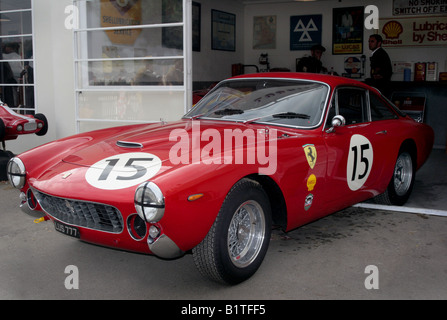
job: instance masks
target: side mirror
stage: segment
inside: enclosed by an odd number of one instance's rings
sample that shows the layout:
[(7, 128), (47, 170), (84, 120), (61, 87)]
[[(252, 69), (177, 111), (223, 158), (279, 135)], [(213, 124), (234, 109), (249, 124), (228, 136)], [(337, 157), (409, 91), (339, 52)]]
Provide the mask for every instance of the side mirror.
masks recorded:
[(346, 121), (344, 117), (340, 115), (335, 115), (337, 116), (334, 116), (331, 123), (332, 125), (333, 126), (326, 131), (327, 133), (331, 133), (334, 132), (337, 127), (340, 127), (345, 125), (346, 123)]

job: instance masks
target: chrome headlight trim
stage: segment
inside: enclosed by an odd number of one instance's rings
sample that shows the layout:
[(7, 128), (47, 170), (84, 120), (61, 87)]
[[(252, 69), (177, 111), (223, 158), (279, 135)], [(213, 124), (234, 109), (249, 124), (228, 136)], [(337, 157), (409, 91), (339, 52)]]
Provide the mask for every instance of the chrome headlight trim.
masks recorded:
[(7, 165), (7, 173), (8, 179), (11, 185), (16, 188), (19, 189), (23, 188), (26, 182), (26, 171), (25, 166), (22, 161), (17, 157), (11, 158)]
[(154, 183), (149, 181), (141, 184), (137, 188), (135, 192), (134, 201), (135, 207), (138, 215), (144, 220), (149, 223), (154, 223), (160, 221), (164, 215), (165, 207), (164, 197), (162, 192), (158, 186)]

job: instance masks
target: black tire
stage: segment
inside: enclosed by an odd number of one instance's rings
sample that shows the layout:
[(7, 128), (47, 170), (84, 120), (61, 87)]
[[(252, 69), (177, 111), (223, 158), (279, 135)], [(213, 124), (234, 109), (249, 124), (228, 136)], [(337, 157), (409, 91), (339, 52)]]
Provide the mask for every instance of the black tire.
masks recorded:
[(395, 165), (392, 178), (386, 190), (383, 194), (379, 195), (375, 198), (376, 203), (388, 205), (395, 205), (400, 206), (404, 205), (407, 201), (412, 191), (415, 179), (415, 162), (410, 152), (402, 150), (399, 154)]
[(42, 129), (37, 132), (36, 133), (37, 136), (43, 136), (47, 133), (48, 129), (48, 123), (47, 119), (44, 114), (38, 113), (34, 115), (35, 118), (44, 122), (44, 125)]
[(267, 252), (271, 233), (271, 208), (267, 195), (259, 183), (249, 179), (243, 179), (236, 183), (227, 195), (212, 227), (203, 241), (193, 249), (193, 256), (196, 266), (202, 275), (210, 279), (221, 283), (236, 284), (244, 281), (251, 277), (259, 268)]
[(6, 128), (4, 123), (2, 119), (0, 119), (0, 141), (3, 141), (5, 137), (6, 133)]

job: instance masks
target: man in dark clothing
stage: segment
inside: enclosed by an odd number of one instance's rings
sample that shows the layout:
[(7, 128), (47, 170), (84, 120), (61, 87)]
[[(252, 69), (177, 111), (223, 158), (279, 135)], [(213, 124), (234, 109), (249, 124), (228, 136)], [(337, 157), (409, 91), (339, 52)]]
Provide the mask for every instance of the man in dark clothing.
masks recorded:
[(304, 57), (300, 59), (296, 67), (296, 71), (299, 72), (318, 73), (327, 72), (327, 69), (322, 66), (322, 62), (320, 61), (323, 53), (327, 50), (322, 46), (320, 45), (314, 45), (311, 49), (311, 56), (309, 57)]
[(382, 44), (383, 40), (381, 36), (377, 34), (372, 34), (369, 39), (369, 49), (373, 51), (370, 60), (371, 68), (370, 79), (367, 79), (367, 83), (375, 87), (381, 91), (385, 94), (392, 75), (392, 66), (391, 61), (386, 51), (382, 48)]

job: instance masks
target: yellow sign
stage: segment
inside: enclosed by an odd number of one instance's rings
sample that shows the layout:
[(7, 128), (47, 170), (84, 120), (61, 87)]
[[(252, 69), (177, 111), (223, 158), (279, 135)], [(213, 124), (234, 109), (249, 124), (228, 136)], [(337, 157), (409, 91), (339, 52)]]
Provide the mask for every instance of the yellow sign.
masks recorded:
[(311, 174), (308, 179), (307, 182), (308, 192), (313, 191), (317, 182), (316, 176), (313, 174)]
[[(141, 0), (101, 0), (101, 27), (117, 27), (141, 25), (142, 15)], [(109, 30), (105, 31), (111, 42), (115, 44), (129, 45), (133, 45), (136, 40), (142, 31), (142, 29), (121, 29), (117, 30)]]
[(357, 54), (362, 52), (363, 51), (363, 47), (361, 43), (343, 43), (339, 44), (334, 44), (333, 47), (333, 53), (336, 54)]
[(302, 146), (305, 153), (305, 155), (311, 169), (313, 169), (315, 166), (317, 158), (317, 154), (315, 146), (312, 144), (307, 144)]

